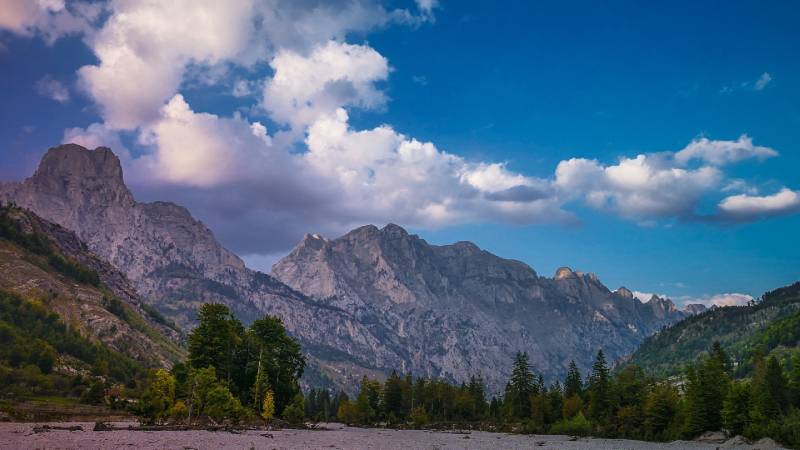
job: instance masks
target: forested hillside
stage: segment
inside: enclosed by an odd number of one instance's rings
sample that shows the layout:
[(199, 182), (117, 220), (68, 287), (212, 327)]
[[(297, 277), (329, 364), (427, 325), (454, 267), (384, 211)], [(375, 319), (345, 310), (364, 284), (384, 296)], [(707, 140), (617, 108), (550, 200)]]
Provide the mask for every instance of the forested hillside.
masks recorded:
[(112, 403), (117, 399), (135, 394), (149, 367), (168, 367), (182, 359), (185, 352), (177, 343), (180, 335), (165, 319), (142, 303), (123, 275), (92, 253), (69, 231), (43, 220), (29, 211), (10, 205), (0, 206), (0, 402), (4, 407), (29, 400), (58, 397), (60, 403), (79, 400), (88, 403)]
[(624, 365), (638, 365), (658, 376), (678, 375), (687, 363), (694, 361), (708, 350), (710, 342), (719, 342), (731, 357), (736, 376), (748, 376), (752, 371), (752, 358), (758, 350), (766, 355), (773, 354), (785, 362), (791, 353), (797, 352), (800, 339), (800, 282), (764, 294), (761, 299), (749, 305), (714, 308), (675, 324), (648, 338)]

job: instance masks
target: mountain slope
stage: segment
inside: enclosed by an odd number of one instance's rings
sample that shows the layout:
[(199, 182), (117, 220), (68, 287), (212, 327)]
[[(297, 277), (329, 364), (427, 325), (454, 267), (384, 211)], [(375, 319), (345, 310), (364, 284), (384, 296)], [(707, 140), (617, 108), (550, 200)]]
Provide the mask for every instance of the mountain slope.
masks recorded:
[(61, 320), (82, 336), (111, 350), (122, 354), (148, 367), (169, 367), (183, 357), (184, 353), (177, 344), (181, 334), (168, 324), (166, 320), (148, 308), (121, 273), (89, 251), (75, 235), (57, 225), (45, 221), (28, 211), (12, 206), (1, 206), (0, 211), (0, 287), (9, 303), (4, 306), (10, 306), (15, 295), (24, 302), (33, 302), (47, 311), (56, 313)]
[(646, 339), (626, 363), (639, 365), (658, 375), (665, 376), (678, 374), (686, 364), (697, 360), (698, 356), (706, 352), (714, 341), (718, 341), (731, 356), (737, 368), (737, 373), (744, 375), (748, 373), (752, 356), (757, 351), (769, 352), (778, 350), (782, 347), (797, 348), (800, 344), (800, 282), (764, 294), (760, 301), (750, 305), (715, 308), (677, 323)]
[(647, 335), (685, 316), (670, 301), (656, 297), (644, 304), (623, 288), (611, 293), (593, 274), (576, 273), (567, 268), (560, 269), (554, 278), (545, 278), (523, 263), (498, 257), (466, 241), (444, 246), (433, 246), (391, 223), (382, 229), (372, 226), (361, 227), (338, 239), (328, 240), (316, 235), (308, 235), (292, 252), (273, 267), (273, 276), (305, 294), (322, 299), (327, 304), (343, 310), (368, 327), (392, 358), (378, 367), (384, 370), (396, 369), (420, 375), (442, 377), (459, 381), (480, 372), (493, 390), (499, 390), (508, 377), (511, 356), (517, 351), (529, 351), (533, 365), (549, 379), (564, 375), (571, 357), (584, 369), (589, 367), (596, 352), (601, 347), (613, 358), (621, 357), (635, 348)]

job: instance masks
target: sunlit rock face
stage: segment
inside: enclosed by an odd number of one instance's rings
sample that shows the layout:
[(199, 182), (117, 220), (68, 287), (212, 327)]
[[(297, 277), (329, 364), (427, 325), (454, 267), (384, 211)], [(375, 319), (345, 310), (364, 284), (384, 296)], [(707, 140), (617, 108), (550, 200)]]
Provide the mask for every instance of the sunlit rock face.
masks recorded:
[(289, 331), (301, 341), (309, 359), (306, 381), (310, 384), (327, 384), (353, 390), (363, 375), (381, 377), (392, 370), (462, 381), (473, 375), (482, 375), (493, 392), (502, 389), (510, 370), (511, 359), (516, 351), (528, 351), (535, 368), (551, 380), (564, 374), (571, 358), (587, 370), (598, 348), (603, 348), (612, 360), (630, 353), (647, 335), (685, 316), (667, 299), (642, 303), (624, 290), (610, 292), (595, 275), (561, 268), (553, 278), (542, 277), (522, 262), (497, 257), (468, 242), (436, 247), (392, 224), (380, 229), (369, 224), (334, 240), (310, 234), (267, 275), (247, 269), (240, 259), (217, 242), (210, 230), (182, 207), (168, 202), (138, 203), (125, 185), (118, 158), (107, 148), (91, 150), (71, 144), (50, 149), (34, 175), (23, 182), (0, 185), (0, 199), (11, 200), (77, 233), (94, 251), (125, 273), (140, 294), (186, 329), (192, 325), (197, 306), (210, 301), (226, 303), (245, 323), (267, 313), (281, 317)]

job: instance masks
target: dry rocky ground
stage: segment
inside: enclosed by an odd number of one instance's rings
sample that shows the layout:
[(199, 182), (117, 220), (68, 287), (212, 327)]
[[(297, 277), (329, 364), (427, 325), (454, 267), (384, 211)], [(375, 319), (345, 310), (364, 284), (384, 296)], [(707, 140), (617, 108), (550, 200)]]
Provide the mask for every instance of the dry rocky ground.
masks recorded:
[[(55, 430), (34, 432), (42, 424), (20, 423), (0, 423), (0, 449), (110, 449), (127, 448), (139, 450), (152, 449), (378, 449), (394, 450), (407, 449), (528, 449), (533, 448), (575, 450), (597, 449), (602, 450), (623, 449), (627, 450), (650, 449), (680, 450), (749, 449), (770, 450), (780, 448), (768, 439), (750, 445), (737, 438), (723, 443), (711, 443), (679, 441), (670, 443), (654, 443), (638, 441), (582, 438), (575, 440), (567, 436), (537, 435), (518, 435), (482, 432), (461, 433), (379, 429), (365, 429), (328, 425), (325, 430), (285, 430), (268, 432), (255, 430), (238, 433), (199, 431), (92, 431), (93, 423), (59, 423), (50, 425), (65, 428), (81, 426), (84, 431)], [(129, 423), (115, 423), (116, 427), (126, 427)]]

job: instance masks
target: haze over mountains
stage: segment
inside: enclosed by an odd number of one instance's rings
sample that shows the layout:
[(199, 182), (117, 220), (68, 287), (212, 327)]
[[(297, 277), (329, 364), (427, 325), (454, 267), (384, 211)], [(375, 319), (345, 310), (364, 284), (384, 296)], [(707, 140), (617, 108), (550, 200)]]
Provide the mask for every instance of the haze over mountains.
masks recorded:
[(298, 337), (309, 357), (308, 381), (352, 388), (363, 374), (378, 375), (395, 369), (417, 375), (445, 377), (459, 382), (474, 373), (484, 376), (491, 390), (499, 390), (508, 375), (512, 354), (521, 349), (530, 353), (533, 364), (549, 379), (562, 375), (573, 357), (581, 368), (588, 368), (597, 349), (602, 347), (613, 360), (630, 353), (646, 336), (687, 316), (668, 300), (655, 297), (643, 304), (625, 287), (611, 292), (595, 276), (561, 268), (553, 278), (542, 277), (524, 263), (497, 257), (467, 242), (437, 247), (393, 224), (380, 229), (369, 224), (333, 240), (310, 234), (267, 275), (247, 269), (241, 260), (217, 242), (212, 232), (182, 207), (168, 202), (138, 203), (125, 185), (119, 160), (107, 147), (91, 150), (75, 145), (64, 145), (48, 150), (35, 174), (23, 182), (0, 184), (0, 199), (18, 204), (75, 232), (93, 251), (126, 274), (139, 294), (182, 327), (191, 327), (196, 307), (207, 301), (225, 302), (245, 323), (265, 314), (281, 316), (289, 332)]

